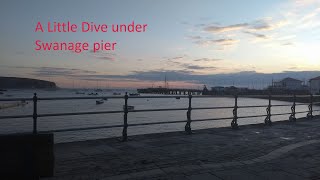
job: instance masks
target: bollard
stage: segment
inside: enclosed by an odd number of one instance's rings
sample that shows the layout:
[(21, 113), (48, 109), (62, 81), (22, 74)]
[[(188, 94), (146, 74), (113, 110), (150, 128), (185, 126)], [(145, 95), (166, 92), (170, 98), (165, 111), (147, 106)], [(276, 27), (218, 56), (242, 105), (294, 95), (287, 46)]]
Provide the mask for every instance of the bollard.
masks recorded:
[(38, 94), (34, 93), (33, 100), (33, 134), (37, 134), (37, 115), (38, 117), (37, 112), (37, 99), (38, 101), (37, 95)]
[(238, 129), (238, 124), (237, 122), (238, 118), (237, 114), (238, 106), (238, 97), (239, 96), (235, 95), (235, 103), (233, 111), (233, 119), (231, 123), (232, 130), (233, 129)]
[(308, 111), (309, 109), (307, 116), (307, 118), (312, 119), (313, 117), (313, 96), (314, 95), (310, 94), (310, 104), (308, 106)]
[(124, 110), (124, 122), (122, 136), (122, 140), (123, 142), (127, 141), (127, 129), (128, 125), (127, 121), (128, 109), (128, 95), (126, 91), (124, 98), (125, 99)]
[(291, 115), (289, 117), (289, 121), (294, 122), (296, 121), (296, 115), (295, 117), (296, 113), (296, 96), (294, 93), (293, 100), (293, 105), (291, 107)]
[(271, 106), (272, 108), (271, 101), (271, 95), (269, 95), (269, 100), (268, 107), (266, 109), (267, 115), (265, 119), (265, 125), (267, 125), (271, 126), (272, 125), (271, 116)]
[(189, 104), (187, 114), (187, 122), (185, 126), (185, 132), (188, 134), (192, 134), (191, 125), (191, 109), (192, 111), (191, 102), (192, 96), (190, 93), (188, 97), (189, 101)]

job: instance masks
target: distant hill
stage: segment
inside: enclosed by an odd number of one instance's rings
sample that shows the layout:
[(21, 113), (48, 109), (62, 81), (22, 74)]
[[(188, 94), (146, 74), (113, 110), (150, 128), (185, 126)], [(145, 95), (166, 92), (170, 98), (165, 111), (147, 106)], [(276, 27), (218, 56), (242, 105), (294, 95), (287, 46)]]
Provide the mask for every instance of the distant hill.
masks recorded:
[(53, 82), (42, 80), (26, 78), (12, 77), (0, 77), (0, 88), (5, 89), (34, 89), (32, 88), (41, 89), (53, 89), (57, 88), (56, 84)]

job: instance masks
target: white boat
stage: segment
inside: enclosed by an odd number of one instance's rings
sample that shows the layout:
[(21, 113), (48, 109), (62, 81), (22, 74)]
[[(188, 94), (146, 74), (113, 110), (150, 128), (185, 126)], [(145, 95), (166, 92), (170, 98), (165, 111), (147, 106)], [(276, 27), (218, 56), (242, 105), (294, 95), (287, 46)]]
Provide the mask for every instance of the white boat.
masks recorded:
[(99, 104), (103, 104), (104, 102), (104, 100), (102, 98), (101, 100), (97, 100), (96, 102), (97, 106)]

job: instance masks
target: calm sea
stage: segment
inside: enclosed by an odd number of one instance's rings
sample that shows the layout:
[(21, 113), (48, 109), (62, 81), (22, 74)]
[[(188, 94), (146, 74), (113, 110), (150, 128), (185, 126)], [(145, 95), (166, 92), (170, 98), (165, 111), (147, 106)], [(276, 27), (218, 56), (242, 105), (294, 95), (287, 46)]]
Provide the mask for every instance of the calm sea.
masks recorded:
[[(123, 124), (123, 113), (118, 114), (79, 115), (74, 116), (52, 117), (38, 118), (38, 130), (43, 131), (70, 128), (89, 127)], [(38, 101), (38, 114), (47, 113), (79, 112), (84, 111), (122, 110), (124, 99), (109, 99), (102, 104), (96, 105), (95, 100), (91, 100), (70, 100), (48, 101)], [(55, 133), (55, 143), (68, 142), (121, 136), (122, 128), (114, 128), (110, 129), (89, 130), (70, 132), (63, 132)], [(186, 120), (186, 111), (172, 111), (168, 112), (154, 112), (128, 113), (128, 123), (131, 124), (137, 123), (167, 121)], [(144, 99), (129, 99), (128, 105), (134, 105), (136, 110), (142, 109), (171, 108), (184, 108), (188, 107), (188, 99), (183, 98), (179, 99), (171, 98), (166, 99), (152, 98)], [(16, 133), (21, 132), (32, 132), (32, 118), (26, 118), (22, 119), (8, 119), (0, 120), (0, 134)], [(185, 123), (141, 126), (128, 127), (128, 135), (146, 134), (163, 132), (180, 131), (184, 130)], [(192, 98), (192, 107), (234, 106), (234, 98)], [(192, 110), (192, 119), (200, 119), (226, 117), (232, 117), (232, 109), (219, 109), (215, 110)], [(56, 97), (85, 96), (92, 91), (86, 91), (85, 95), (75, 94), (75, 90), (62, 90), (52, 91), (36, 90), (38, 97)], [(1, 116), (6, 115), (27, 115), (32, 114), (33, 110), (32, 102), (29, 102), (26, 106), (22, 106), (5, 109), (0, 109)], [(231, 120), (220, 120), (218, 121), (192, 122), (192, 129), (202, 129), (216, 127), (223, 127), (230, 126)], [(4, 95), (12, 95), (12, 98), (21, 97), (32, 97), (35, 90), (11, 90), (0, 96), (0, 98), (8, 98)], [(239, 106), (246, 105), (267, 105), (269, 100), (249, 98), (239, 98), (238, 102)], [(242, 108), (238, 110), (238, 116), (257, 115), (262, 115), (266, 114), (265, 108), (252, 108), (248, 109)], [(264, 123), (264, 117), (255, 118), (239, 119), (238, 122), (239, 125), (260, 123)], [(272, 113), (281, 113), (290, 112), (290, 107), (272, 107)], [(273, 116), (272, 121), (288, 120), (288, 114), (281, 116)], [(308, 111), (307, 105), (297, 106), (296, 111)], [(99, 96), (110, 96), (114, 91), (99, 92)], [(279, 104), (292, 104), (288, 102), (272, 101), (272, 105)], [(297, 118), (306, 116), (306, 112), (301, 114), (297, 114)], [(316, 107), (313, 109), (320, 109), (320, 107)]]

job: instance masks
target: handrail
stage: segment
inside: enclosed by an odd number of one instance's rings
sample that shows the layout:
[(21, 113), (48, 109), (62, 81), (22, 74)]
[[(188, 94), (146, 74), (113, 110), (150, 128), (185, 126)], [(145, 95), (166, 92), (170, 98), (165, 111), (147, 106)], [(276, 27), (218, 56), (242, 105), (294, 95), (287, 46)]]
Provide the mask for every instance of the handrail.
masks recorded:
[[(231, 124), (232, 128), (236, 129), (238, 128), (237, 119), (262, 117), (266, 117), (265, 122), (267, 125), (271, 125), (271, 116), (289, 115), (289, 121), (295, 121), (295, 114), (308, 113), (307, 118), (313, 118), (313, 112), (318, 112), (319, 110), (313, 110), (313, 106), (320, 103), (320, 102), (313, 102), (314, 97), (320, 97), (317, 95), (283, 95), (285, 96), (277, 95), (252, 95), (234, 96), (226, 95), (221, 97), (234, 97), (235, 102), (234, 106), (225, 106), (203, 107), (191, 107), (193, 97), (194, 98), (216, 98), (222, 96), (201, 95), (203, 96), (195, 95), (196, 96), (188, 95), (176, 95), (154, 96), (127, 96), (127, 92), (125, 96), (105, 96), (83, 97), (52, 97), (38, 98), (36, 92), (33, 98), (0, 98), (0, 102), (3, 101), (33, 101), (33, 114), (25, 115), (0, 116), (0, 119), (25, 118), (33, 118), (33, 134), (48, 132), (60, 132), (73, 131), (107, 128), (123, 127), (122, 138), (123, 142), (127, 140), (127, 126), (138, 126), (162, 124), (181, 123), (186, 123), (185, 130), (188, 134), (192, 134), (191, 127), (191, 122), (212, 121), (233, 119)], [(114, 113), (124, 113), (124, 120), (123, 124), (91, 127), (82, 127), (76, 128), (58, 129), (46, 131), (37, 131), (37, 119), (41, 117), (47, 117), (70, 116), (79, 115), (102, 114), (111, 114)], [(37, 109), (39, 101), (69, 100), (101, 99), (102, 98), (115, 99), (124, 99), (125, 101), (123, 110), (101, 111), (91, 111), (67, 113), (52, 113), (38, 114)], [(128, 102), (129, 99), (152, 99), (154, 98), (185, 98), (189, 100), (188, 102), (189, 106), (182, 108), (171, 108), (149, 109), (129, 109)], [(128, 123), (128, 113), (147, 112), (155, 112), (157, 111), (187, 111), (187, 120), (166, 121), (156, 122), (136, 123), (132, 124)], [(220, 109), (233, 109), (233, 116), (231, 117), (212, 118), (204, 119), (191, 119), (191, 111), (196, 110), (218, 110)], [(238, 97), (249, 98), (253, 97), (256, 98), (262, 98), (260, 97), (268, 98), (268, 104), (262, 105), (250, 105), (238, 106)], [(266, 108), (267, 114), (256, 115), (238, 116), (238, 108), (246, 109), (244, 108)], [(272, 99), (277, 97), (286, 97), (293, 98), (293, 104), (272, 104)], [(291, 113), (271, 113), (271, 107), (285, 107), (287, 106), (291, 107)], [(296, 97), (310, 97), (310, 103), (296, 103)], [(295, 112), (295, 106), (301, 106), (303, 105), (308, 105), (308, 111), (303, 111)]]

